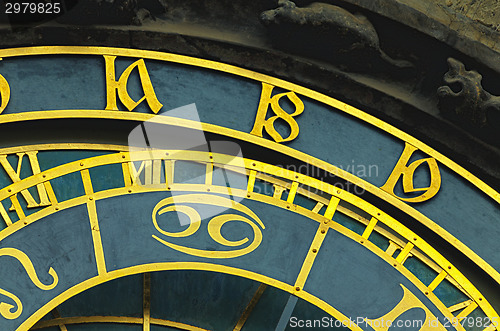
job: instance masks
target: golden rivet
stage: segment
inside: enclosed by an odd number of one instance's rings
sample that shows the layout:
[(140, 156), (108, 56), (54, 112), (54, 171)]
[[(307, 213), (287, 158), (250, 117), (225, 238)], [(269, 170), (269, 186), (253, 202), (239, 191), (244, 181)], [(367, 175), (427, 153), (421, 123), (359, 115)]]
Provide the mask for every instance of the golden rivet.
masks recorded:
[(317, 252), (317, 249), (312, 249), (312, 252), (315, 253)]
[(295, 289), (296, 291), (300, 291), (300, 287), (297, 286)]
[(55, 207), (55, 210), (59, 210), (59, 207)]
[(376, 214), (379, 216), (382, 214), (378, 213)]
[(359, 242), (362, 244), (365, 242), (362, 240)]
[(323, 229), (321, 231), (322, 234), (325, 234), (326, 231)]
[(289, 209), (290, 209), (290, 205), (287, 205), (286, 208)]
[(93, 197), (89, 197), (89, 200), (93, 200)]
[(45, 173), (44, 175), (42, 175), (43, 178), (47, 178), (46, 177)]
[(172, 187), (167, 187), (168, 190), (172, 189), (170, 188)]
[(394, 263), (393, 266), (396, 267), (397, 267), (397, 263)]
[(24, 224), (25, 225), (27, 225), (29, 223), (25, 221)]
[(123, 155), (122, 154), (122, 158), (125, 158), (127, 156)]
[(416, 239), (418, 238), (413, 238), (414, 241), (418, 240)]
[(256, 163), (252, 163), (252, 166), (256, 166)]
[(213, 156), (209, 156), (210, 159), (213, 159)]
[(428, 295), (430, 293), (426, 291), (425, 294), (426, 295)]
[(337, 193), (340, 194), (342, 192), (339, 190), (337, 190)]
[(247, 194), (247, 198), (250, 198), (252, 196), (249, 194)]
[(82, 162), (81, 161), (80, 166), (83, 166), (85, 164)]
[(448, 269), (451, 269), (453, 267), (449, 266), (448, 265)]
[(294, 177), (297, 179), (300, 177), (297, 175)]
[(130, 189), (129, 188), (128, 193), (131, 193), (133, 191)]
[(9, 187), (8, 192), (11, 192), (11, 189)]
[(480, 296), (479, 301), (482, 301), (482, 298)]
[(324, 220), (324, 224), (328, 224), (329, 220)]

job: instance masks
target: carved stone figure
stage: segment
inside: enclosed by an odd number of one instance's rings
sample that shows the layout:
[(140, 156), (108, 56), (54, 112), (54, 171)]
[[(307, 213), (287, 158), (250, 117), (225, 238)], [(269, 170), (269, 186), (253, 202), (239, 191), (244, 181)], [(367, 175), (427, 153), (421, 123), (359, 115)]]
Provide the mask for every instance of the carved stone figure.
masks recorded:
[(490, 121), (494, 117), (498, 118), (500, 114), (500, 97), (491, 94), (484, 90), (481, 84), (482, 76), (476, 71), (467, 71), (463, 63), (453, 58), (448, 58), (449, 71), (444, 76), (444, 80), (447, 85), (440, 86), (437, 91), (439, 99), (439, 107), (445, 115), (453, 115), (466, 122), (465, 124), (471, 123), (473, 126), (481, 128), (487, 125), (491, 125)]
[(313, 3), (305, 7), (298, 7), (294, 2), (287, 0), (280, 0), (278, 8), (263, 12), (260, 17), (261, 22), (268, 27), (276, 44), (292, 51), (307, 52), (305, 55), (347, 65), (350, 69), (363, 68), (376, 65), (377, 60), (367, 64), (367, 60), (371, 57), (401, 68), (412, 67), (410, 62), (399, 60), (394, 60), (381, 50), (377, 32), (374, 27), (366, 17), (360, 14), (353, 14), (342, 8), (334, 5), (323, 3)]

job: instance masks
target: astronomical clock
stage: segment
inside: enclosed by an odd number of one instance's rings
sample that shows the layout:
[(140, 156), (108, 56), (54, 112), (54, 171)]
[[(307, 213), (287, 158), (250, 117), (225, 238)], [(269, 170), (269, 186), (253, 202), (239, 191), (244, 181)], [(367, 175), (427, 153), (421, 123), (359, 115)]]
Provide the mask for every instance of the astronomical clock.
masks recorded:
[[(426, 9), (409, 1), (387, 1), (387, 7), (374, 7), (364, 1), (335, 1), (324, 3), (281, 1), (233, 2), (160, 1), (143, 4), (124, 1), (59, 3), (61, 13), (54, 13), (56, 1), (35, 8), (37, 22), (18, 21), (24, 6), (6, 3), (2, 12), (8, 20), (0, 36), (0, 330), (7, 330), (319, 330), (497, 330), (500, 319), (500, 218), (498, 121), (500, 113), (498, 91), (500, 35), (479, 16), (468, 16), (454, 6), (431, 1)], [(448, 27), (440, 21), (442, 12), (457, 14)], [(472, 32), (489, 31), (482, 40)], [(454, 35), (457, 40), (442, 37), (438, 32)], [(435, 22), (434, 30), (423, 23)]]

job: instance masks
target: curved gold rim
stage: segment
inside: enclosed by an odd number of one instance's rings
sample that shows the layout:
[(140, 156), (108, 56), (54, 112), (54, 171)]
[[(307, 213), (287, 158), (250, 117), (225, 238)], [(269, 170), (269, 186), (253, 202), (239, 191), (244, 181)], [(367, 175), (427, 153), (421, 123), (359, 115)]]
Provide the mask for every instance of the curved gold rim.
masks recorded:
[[(75, 317), (63, 317), (39, 322), (32, 327), (31, 330), (38, 330), (63, 324), (64, 325), (80, 324), (101, 323), (131, 324), (143, 324), (144, 320), (145, 319), (137, 317), (115, 316), (79, 316)], [(209, 331), (209, 330), (186, 324), (163, 319), (151, 318), (150, 323), (151, 325), (155, 325), (171, 327), (182, 330), (195, 331)]]
[[(340, 321), (350, 319), (325, 302), (304, 290), (297, 292), (294, 284), (290, 285), (271, 278), (241, 269), (212, 264), (206, 269), (206, 263), (180, 262), (171, 263), (159, 263), (148, 265), (143, 265), (119, 270), (115, 270), (91, 279), (73, 287), (54, 299), (34, 314), (30, 319), (34, 324), (40, 318), (44, 316), (57, 306), (71, 297), (87, 289), (113, 279), (120, 278), (128, 275), (146, 272), (170, 270), (199, 270), (220, 272), (243, 277), (264, 283), (295, 295), (307, 301), (328, 313)], [(361, 236), (337, 223), (332, 223), (328, 225), (335, 231), (362, 245), (391, 265), (419, 289), (422, 293), (426, 293), (427, 298), (450, 320), (454, 319), (453, 315), (434, 293), (406, 268), (374, 244), (366, 240)], [(24, 221), (30, 224), (56, 212), (79, 205), (85, 204), (87, 200), (86, 195), (60, 203), (57, 210), (49, 208), (28, 216)], [(131, 194), (127, 189), (115, 189), (94, 193), (94, 199), (99, 200), (119, 196)], [(274, 205), (283, 209), (287, 209), (286, 200), (279, 203), (273, 198), (258, 194), (253, 194), (250, 199)], [(321, 224), (323, 217), (297, 205), (293, 211), (306, 216)], [(163, 191), (166, 189), (152, 189), (136, 188), (132, 194), (159, 191)], [(207, 188), (203, 185), (189, 185), (192, 191), (205, 192)], [(248, 193), (245, 191), (232, 191), (235, 195), (244, 197)], [(179, 186), (172, 189), (183, 191), (188, 190), (187, 185)], [(223, 191), (217, 192), (216, 188), (212, 186), (212, 193), (223, 193)], [(167, 264), (175, 265), (170, 268), (163, 268)], [(362, 330), (355, 327), (350, 330)], [(459, 326), (458, 330), (465, 330)], [(127, 270), (138, 270), (133, 272)], [(20, 326), (24, 326), (27, 321)], [(29, 322), (26, 326), (30, 327)]]
[(498, 192), (458, 164), (429, 146), (399, 129), (361, 110), (335, 99), (305, 87), (270, 76), (224, 63), (181, 55), (154, 51), (108, 47), (76, 46), (35, 46), (33, 47), (23, 47), (0, 50), (0, 58), (35, 55), (58, 55), (62, 54), (73, 55), (109, 55), (137, 57), (183, 64), (211, 69), (244, 77), (284, 88), (298, 93), (324, 103), (373, 125), (382, 130), (414, 146), (436, 159), (449, 168), (459, 174), (500, 204), (500, 193)]
[[(250, 134), (206, 123), (201, 123), (201, 127), (203, 131), (209, 132), (234, 138), (273, 150), (290, 156), (336, 175), (358, 186), (393, 205), (424, 225), (466, 255), (495, 280), (500, 284), (500, 273), (459, 240), (433, 221), (412, 207), (388, 193), (346, 171), (299, 151), (293, 149)], [(150, 114), (103, 111), (104, 110), (59, 110), (55, 111), (31, 112), (4, 115), (0, 116), (0, 124), (5, 123), (46, 119), (82, 118), (95, 119), (106, 119), (125, 120), (142, 122), (147, 121), (162, 124), (172, 125), (196, 130), (200, 128), (200, 123), (189, 120), (164, 116), (159, 116)], [(0, 191), (0, 199), (3, 199), (3, 194), (8, 194), (6, 187)], [(22, 185), (27, 182), (23, 180), (10, 186), (15, 189), (15, 185)], [(37, 178), (33, 175), (32, 179)]]
[[(478, 178), (450, 159), (409, 135), (398, 129), (360, 110), (332, 98), (298, 85), (248, 70), (217, 62), (178, 55), (149, 51), (116, 48), (98, 47), (53, 46), (49, 47), (31, 47), (0, 50), (0, 57), (6, 57), (30, 55), (68, 54), (83, 55), (87, 54), (100, 55), (106, 54), (121, 56), (138, 57), (184, 64), (202, 67), (229, 73), (264, 82), (290, 90), (324, 103), (371, 124), (384, 131), (418, 148), (422, 151), (433, 157), (474, 185), (497, 202), (500, 203), (500, 194)], [(239, 131), (239, 139), (255, 143), (280, 152), (285, 153), (335, 174), (363, 188), (397, 207), (425, 225), (467, 255), (493, 278), (500, 283), (500, 274), (470, 249), (441, 227), (405, 203), (382, 191), (378, 188), (344, 171), (317, 159), (286, 147)], [(25, 113), (1, 116), (0, 123), (47, 118), (109, 118), (141, 121), (150, 120), (153, 115), (141, 114), (127, 114), (116, 112), (111, 116), (100, 110), (74, 110), (72, 111), (48, 111), (54, 116), (46, 117)], [(208, 124), (203, 124), (203, 129), (207, 131), (234, 136), (236, 131)], [(160, 123), (191, 127), (191, 123), (179, 119), (159, 120)], [(0, 190), (2, 196), (4, 190)]]
[[(278, 175), (285, 179), (319, 189), (331, 195), (336, 199), (342, 199), (362, 209), (372, 215), (373, 219), (382, 222), (407, 239), (406, 247), (410, 247), (407, 253), (415, 246), (431, 257), (442, 269), (442, 273), (448, 274), (459, 283), (488, 316), (496, 317), (497, 313), (463, 274), (449, 263), (441, 254), (410, 230), (382, 211), (356, 196), (350, 193), (310, 177), (254, 160), (243, 159), (245, 168), (252, 172), (263, 172)], [(86, 171), (90, 168), (115, 163), (128, 163), (131, 159), (131, 153), (115, 153), (72, 162), (46, 171), (16, 183), (0, 191), (0, 201), (25, 189), (72, 172)], [(427, 286), (423, 285), (403, 266), (403, 262), (388, 255), (377, 251), (378, 247), (366, 241), (367, 237), (348, 232), (341, 226), (330, 222), (329, 227), (368, 247), (371, 251), (380, 256), (387, 262), (393, 265), (422, 290), (441, 311), (446, 317), (453, 318), (451, 313), (432, 293), (431, 285)], [(233, 156), (210, 153), (187, 151), (173, 151), (156, 150), (133, 153), (134, 160), (159, 159), (165, 159), (167, 155), (175, 155), (176, 159), (187, 159), (198, 162), (211, 162), (215, 164), (232, 165)], [(319, 215), (309, 210), (293, 204), (293, 199), (285, 201), (264, 195), (254, 193), (251, 189), (247, 190), (232, 189), (232, 195), (239, 196), (267, 203), (303, 214), (321, 224), (326, 216)], [(45, 208), (13, 224), (0, 233), (1, 239), (42, 218), (60, 210), (76, 205), (86, 203), (89, 196), (87, 195), (59, 203), (54, 206)], [(92, 193), (92, 200), (104, 199), (112, 196), (143, 192), (152, 192), (150, 187), (127, 185), (122, 188)], [(208, 185), (168, 183), (169, 188), (164, 184), (160, 186), (156, 185), (153, 190), (174, 190), (206, 192)], [(213, 193), (226, 193), (223, 187), (219, 189), (215, 186), (208, 186)]]
[[(106, 274), (95, 277), (78, 284), (59, 295), (53, 299), (24, 321), (17, 330), (20, 331), (28, 331), (35, 323), (60, 304), (73, 296), (82, 292), (85, 290), (111, 280), (135, 274), (147, 272), (174, 270), (194, 270), (220, 272), (250, 279), (278, 288), (295, 295), (313, 304), (322, 309), (338, 320), (343, 321), (349, 321), (349, 318), (344, 315), (334, 308), (323, 301), (304, 291), (296, 292), (294, 287), (284, 283), (268, 277), (242, 269), (208, 263), (192, 262), (167, 262), (163, 263), (159, 263), (142, 265), (111, 271)], [(364, 331), (354, 323), (351, 325), (346, 325), (350, 330), (357, 331)]]
[[(54, 143), (52, 144), (43, 144), (22, 146), (0, 149), (0, 154), (14, 154), (20, 152), (32, 151), (73, 150), (90, 150), (114, 152), (127, 152), (130, 147), (121, 145), (86, 143)], [(293, 183), (282, 180), (276, 177), (267, 175), (263, 173), (257, 173), (256, 178), (265, 182), (290, 190)], [(374, 231), (393, 242), (400, 250), (406, 244), (399, 237), (376, 225)], [(368, 226), (370, 220), (354, 212), (349, 209), (339, 205), (337, 211), (354, 219), (366, 226)], [(313, 200), (320, 203), (325, 206), (328, 204), (328, 199), (322, 196), (299, 187), (297, 191), (298, 195), (307, 195)], [(426, 256), (417, 251), (411, 253), (436, 272), (439, 273), (441, 268)], [(237, 167), (230, 167), (226, 165), (226, 169), (246, 175), (248, 175), (246, 169), (240, 169)], [(460, 285), (452, 278), (447, 278), (455, 287), (460, 288), (462, 292), (466, 293)]]

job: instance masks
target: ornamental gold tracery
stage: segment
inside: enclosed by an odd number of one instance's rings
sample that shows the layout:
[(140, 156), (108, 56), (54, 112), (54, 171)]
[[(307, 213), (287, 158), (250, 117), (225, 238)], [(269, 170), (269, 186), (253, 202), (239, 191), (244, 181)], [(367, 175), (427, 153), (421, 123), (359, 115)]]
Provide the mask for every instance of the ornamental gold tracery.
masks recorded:
[[(263, 92), (264, 98), (261, 94), (261, 100), (266, 105), (265, 112), (259, 107), (258, 113), (263, 113), (263, 121), (258, 122), (261, 134), (264, 130), (277, 142), (290, 141), (291, 136), (294, 140), (298, 134), (298, 124), (293, 117), (298, 115), (297, 111), (302, 112), (298, 101), (293, 102), (292, 98), (296, 97), (302, 103), (295, 92), (321, 100), (326, 103), (369, 122), (382, 129), (405, 141), (406, 146), (404, 151), (386, 183), (382, 188), (393, 196), (404, 201), (404, 198), (394, 195), (394, 188), (398, 180), (402, 177), (403, 187), (406, 192), (423, 192), (425, 193), (415, 199), (419, 200), (428, 199), (435, 195), (439, 189), (440, 179), (439, 169), (437, 167), (437, 160), (441, 162), (457, 172), (477, 186), (492, 197), (498, 202), (500, 198), (496, 192), (460, 167), (437, 152), (394, 128), (355, 109), (337, 101), (301, 87), (294, 86), (293, 84), (284, 84), (283, 83), (265, 76), (261, 75), (263, 83)], [(290, 114), (291, 121), (286, 121), (292, 130), (289, 136), (284, 138), (277, 132), (274, 126), (274, 120), (269, 121), (266, 117), (270, 105), (276, 117), (285, 116), (277, 113), (272, 108), (272, 104), (270, 100), (277, 96), (271, 97), (271, 94), (273, 86), (282, 87), (290, 92), (280, 93), (281, 98), (288, 98), (296, 107), (296, 111)], [(154, 98), (146, 98), (146, 89), (144, 89), (145, 95), (138, 101), (127, 99), (128, 94), (126, 88), (122, 87), (126, 84), (127, 76), (136, 68), (141, 74), (142, 63), (140, 59), (127, 68), (117, 81), (114, 73), (107, 92), (112, 91), (116, 102), (116, 93), (118, 93), (118, 99), (131, 111), (142, 101), (151, 101), (150, 108), (154, 113), (158, 106), (151, 107), (154, 102)], [(126, 172), (130, 170), (131, 161), (122, 163), (124, 174), (125, 186), (122, 194), (139, 192), (142, 184), (140, 181), (132, 181), (138, 178), (137, 173)], [(449, 274), (441, 260), (439, 266), (438, 275), (428, 287), (431, 292), (435, 289), (437, 285), (445, 279), (454, 280), (461, 284), (464, 282), (464, 277), (452, 270)], [(431, 183), (429, 187), (421, 188), (415, 188), (413, 184), (413, 176), (417, 168), (427, 165), (431, 174)], [(415, 248), (420, 248), (421, 246), (412, 242), (410, 236), (405, 235), (404, 239), (410, 241), (397, 244), (401, 251), (395, 261), (401, 265), (403, 265), (407, 257), (413, 254), (417, 254)], [(277, 191), (282, 190), (290, 190), (287, 201), (293, 210), (294, 208), (294, 195), (303, 192), (297, 181), (290, 178), (281, 185), (283, 186), (276, 185)], [(23, 191), (27, 191), (28, 185), (22, 190), (17, 190), (15, 194), (8, 197), (12, 200), (12, 206), (18, 214), (20, 220), (35, 220), (37, 217), (25, 216), (19, 203), (16, 194), (21, 197)], [(362, 236), (363, 239), (355, 238), (358, 240), (368, 239), (372, 231), (379, 231), (376, 224), (379, 222), (385, 223), (372, 213), (372, 218), (367, 221), (365, 231)], [(10, 96), (10, 92), (8, 84), (2, 76), (0, 76), (0, 89), (2, 100), (0, 114), (6, 106)], [(411, 155), (417, 148), (427, 154), (431, 157), (420, 160), (407, 165)], [(37, 183), (30, 187), (41, 187), (45, 188), (50, 187), (50, 178), (44, 181), (33, 171)], [(246, 172), (254, 178), (264, 178), (265, 174), (256, 168), (252, 168)], [(241, 69), (229, 69), (223, 66), (224, 70), (248, 77), (254, 77), (247, 73)], [(165, 183), (158, 180), (161, 177), (153, 176), (150, 182), (144, 181), (145, 186), (152, 184), (162, 184), (170, 190)], [(473, 304), (467, 307), (473, 307), (477, 302), (482, 301), (482, 297), (476, 292), (472, 291), (471, 294)], [(8, 222), (8, 214), (0, 204), (0, 213), (8, 226), (13, 226), (12, 222)], [(53, 208), (58, 208), (65, 204), (58, 204), (55, 196), (49, 197)], [(318, 203), (315, 208), (317, 213), (323, 205), (328, 205), (330, 201), (323, 201), (318, 198)], [(125, 56), (133, 54), (124, 50), (115, 50), (116, 54)], [(149, 56), (154, 57), (155, 53), (141, 52), (136, 53), (143, 56)], [(153, 162), (158, 161), (162, 162), (167, 160), (155, 159), (157, 160), (146, 160), (143, 162)], [(54, 48), (54, 52), (60, 52), (66, 48)], [(248, 193), (253, 197), (256, 193), (249, 188)], [(206, 66), (206, 64), (194, 61), (195, 65)], [(266, 90), (269, 94), (264, 94), (264, 84), (267, 84)], [(279, 107), (279, 98), (276, 98), (275, 102)], [(7, 122), (12, 119), (8, 114), (6, 120)], [(162, 54), (158, 59), (166, 60)], [(47, 195), (51, 194), (50, 190), (46, 189)], [(18, 186), (12, 184), (11, 188), (18, 187)], [(405, 200), (409, 202), (421, 202), (419, 201), (413, 201)], [(46, 50), (41, 51), (45, 55)], [(387, 251), (387, 255), (393, 255)], [(120, 91), (118, 85), (122, 86)], [(466, 286), (467, 290), (472, 289)], [(178, 59), (174, 55), (173, 59)], [(258, 161), (256, 164), (261, 165)], [(171, 190), (175, 189), (174, 185)], [(71, 116), (76, 115), (72, 113)]]
[[(163, 191), (191, 191), (198, 198), (194, 200), (185, 197), (178, 201), (207, 201), (215, 199), (210, 195), (227, 194), (227, 187), (219, 187), (213, 183), (199, 184), (189, 184), (175, 183), (172, 178), (167, 178), (159, 185), (141, 185), (131, 180), (130, 163), (140, 160), (158, 160), (174, 162), (178, 160), (188, 160), (201, 163), (210, 162), (214, 168), (222, 164), (227, 170), (245, 173), (249, 177), (247, 190), (233, 189), (231, 194), (274, 205), (279, 208), (301, 213), (320, 224), (317, 235), (312, 244), (311, 249), (293, 288), (297, 295), (309, 295), (305, 292), (301, 294), (303, 285), (307, 280), (308, 271), (314, 262), (314, 256), (321, 248), (321, 239), (329, 229), (337, 231), (360, 243), (390, 263), (407, 277), (414, 277), (403, 267), (409, 255), (418, 256), (418, 251), (424, 252), (432, 261), (438, 274), (430, 285), (419, 285), (416, 277), (412, 281), (423, 291), (432, 293), (440, 283), (447, 279), (459, 285), (471, 299), (469, 307), (479, 307), (490, 317), (498, 316), (483, 296), (468, 280), (465, 276), (423, 239), (382, 211), (348, 192), (313, 178), (254, 160), (243, 159), (244, 168), (232, 167), (227, 165), (235, 156), (211, 154), (212, 158), (208, 158), (205, 152), (152, 150), (134, 153), (133, 157), (126, 152), (110, 154), (74, 162), (44, 172), (11, 185), (10, 193), (5, 189), (0, 190), (0, 201), (23, 190), (72, 172), (87, 173), (83, 178), (90, 182), (84, 186), (90, 186), (91, 178), (87, 172), (91, 168), (112, 164), (122, 164), (125, 187), (101, 192), (88, 191), (86, 197), (59, 202), (55, 211), (48, 211), (52, 213), (85, 202), (90, 203), (116, 195)], [(345, 201), (362, 209), (372, 215), (371, 221), (364, 223), (366, 227), (362, 236), (348, 231), (334, 221), (333, 216), (336, 211), (341, 210), (338, 201)], [(398, 244), (401, 250), (395, 259), (390, 246), (385, 253), (369, 241), (372, 231), (380, 231), (376, 223), (383, 223), (405, 239)], [(284, 187), (288, 192), (287, 200), (282, 200), (280, 196), (270, 197), (254, 192), (256, 179), (269, 180), (276, 185)], [(159, 235), (153, 234), (151, 240), (155, 240), (172, 249), (193, 255), (202, 256), (206, 254), (167, 242), (159, 236), (175, 237), (175, 233), (168, 232), (157, 223), (153, 225)], [(234, 216), (215, 220), (210, 234), (213, 239), (226, 246), (245, 244), (245, 239), (230, 242), (218, 235), (221, 227)], [(304, 195), (309, 198), (317, 199), (317, 204), (311, 211), (294, 204), (297, 195)], [(38, 219), (40, 213), (46, 216), (47, 212), (42, 210), (10, 225), (19, 230)], [(152, 218), (163, 211), (166, 213), (174, 211), (172, 205), (172, 201), (166, 199), (156, 206)], [(447, 318), (453, 319), (452, 310), (441, 304), (435, 296), (428, 296)], [(264, 238), (255, 231), (253, 243), (245, 248), (252, 247), (246, 254), (250, 254)], [(319, 197), (304, 189), (303, 185), (323, 192), (332, 198)], [(180, 237), (194, 234), (200, 225), (194, 224), (182, 233)], [(257, 219), (247, 210), (242, 210), (264, 230), (264, 225), (258, 223)], [(218, 204), (228, 207), (235, 208), (231, 199)], [(321, 206), (326, 206), (326, 211), (320, 215)], [(260, 230), (255, 223), (254, 230)], [(186, 213), (196, 214), (186, 209)], [(105, 269), (102, 277), (108, 273)], [(278, 178), (285, 182), (280, 184)]]
[[(360, 110), (340, 101), (304, 87), (272, 77), (249, 70), (218, 62), (174, 54), (142, 50), (105, 47), (65, 46), (43, 46), (39, 47), (24, 47), (0, 50), (0, 58), (23, 56), (60, 54), (90, 54), (98, 56), (109, 55), (108, 65), (115, 60), (110, 57), (130, 57), (140, 59), (128, 67), (132, 71), (137, 65), (139, 72), (143, 66), (138, 61), (146, 59), (164, 61), (175, 63), (182, 63), (188, 65), (216, 70), (259, 81), (265, 86), (277, 86), (289, 91), (285, 93), (290, 96), (299, 94), (318, 101), (366, 122), (415, 147), (462, 176), (498, 203), (500, 203), (500, 194), (478, 178), (459, 165), (425, 144), (404, 132)], [(5, 79), (0, 74), (0, 86), (2, 94), (2, 107), (5, 107), (10, 96), (10, 89)], [(109, 74), (110, 87), (109, 91), (117, 92), (115, 88), (117, 83), (116, 78)], [(143, 86), (148, 85), (149, 74), (143, 69)], [(154, 99), (153, 94), (149, 93), (151, 104), (156, 106), (150, 109), (154, 112), (158, 106)], [(110, 66), (109, 73), (115, 70)], [(4, 110), (0, 107), (0, 113)]]
[[(408, 165), (408, 163), (413, 154), (417, 151), (417, 148), (407, 143), (406, 142), (403, 152), (386, 182), (381, 188), (381, 189), (402, 200), (408, 202), (423, 202), (432, 198), (438, 193), (441, 185), (441, 177), (438, 165), (436, 159), (431, 157), (417, 160)], [(416, 169), (424, 164), (427, 164), (430, 176), (430, 182), (429, 187), (415, 188), (414, 184), (414, 180)], [(398, 196), (393, 192), (399, 180), (402, 176), (402, 185), (404, 193), (410, 193), (423, 192), (419, 196), (409, 197), (402, 197)]]
[[(145, 64), (144, 59), (140, 59), (128, 66), (117, 81), (115, 75), (115, 62), (116, 56), (103, 55), (105, 60), (106, 88), (107, 101), (106, 110), (118, 110), (116, 94), (118, 94), (118, 98), (129, 111), (133, 111), (137, 106), (145, 100), (148, 104), (152, 112), (156, 114), (163, 106), (158, 99), (155, 92)], [(139, 77), (144, 94), (143, 97), (136, 101), (131, 98), (127, 89), (127, 84), (132, 71), (137, 68), (139, 75)]]
[[(263, 138), (263, 129), (268, 133), (274, 141), (279, 143), (291, 141), (297, 138), (299, 134), (299, 126), (297, 122), (294, 118), (299, 115), (304, 111), (304, 104), (300, 98), (292, 91), (276, 94), (272, 97), (273, 86), (262, 82), (262, 87), (261, 96), (258, 107), (254, 125), (250, 133)], [(276, 130), (275, 123), (278, 119), (285, 121), (289, 127), (290, 131), (288, 137), (284, 137)], [(284, 110), (280, 104), (282, 98), (287, 99), (292, 103), (295, 109), (292, 113), (289, 113)], [(275, 115), (268, 118), (267, 117), (269, 106)]]
[[(51, 267), (49, 268), (48, 273), (53, 279), (52, 283), (47, 285), (41, 282), (37, 275), (31, 259), (21, 250), (14, 248), (0, 248), (0, 256), (9, 256), (18, 260), (25, 270), (33, 284), (40, 289), (46, 291), (52, 290), (57, 286), (59, 279), (55, 270)], [(3, 302), (5, 301), (0, 302), (0, 315), (7, 319), (17, 319), (21, 314), (23, 310), (23, 306), (21, 301), (17, 296), (10, 292), (0, 288), (0, 294), (6, 296), (15, 302), (15, 306), (9, 303)]]
[[(260, 219), (254, 212), (244, 205), (227, 198), (214, 195), (204, 194), (189, 194), (187, 195), (176, 195), (172, 197), (166, 198), (157, 203), (152, 212), (152, 218), (155, 229), (165, 237), (177, 238), (182, 237), (188, 237), (194, 234), (199, 230), (202, 220), (199, 212), (191, 206), (207, 205), (219, 207), (224, 213), (202, 221), (207, 222), (207, 230), (211, 238), (220, 245), (228, 247), (236, 247), (246, 245), (250, 239), (246, 237), (236, 241), (226, 239), (221, 233), (222, 226), (228, 222), (238, 222), (246, 224), (251, 227), (253, 234), (250, 244), (246, 247), (234, 250), (203, 250), (179, 245), (153, 234), (152, 237), (164, 245), (173, 249), (190, 255), (209, 258), (232, 258), (242, 256), (250, 253), (258, 247), (262, 241), (262, 229), (266, 228)], [(157, 217), (168, 212), (175, 212), (185, 214), (188, 218), (188, 227), (181, 232), (174, 233), (165, 231), (158, 223)], [(239, 212), (240, 214), (226, 212), (231, 210)]]

